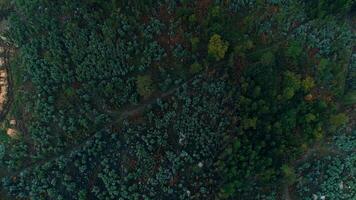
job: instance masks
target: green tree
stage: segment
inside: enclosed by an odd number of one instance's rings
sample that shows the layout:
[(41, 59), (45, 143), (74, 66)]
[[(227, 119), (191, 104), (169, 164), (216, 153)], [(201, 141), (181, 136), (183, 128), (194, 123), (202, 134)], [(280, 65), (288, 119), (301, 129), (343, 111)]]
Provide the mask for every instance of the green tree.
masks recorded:
[(83, 200), (87, 199), (87, 196), (85, 191), (83, 190), (81, 190), (78, 194), (78, 198), (79, 200)]
[(198, 49), (198, 47), (200, 40), (198, 37), (194, 37), (192, 38), (191, 39), (191, 44), (192, 52), (196, 52)]
[(271, 52), (267, 52), (263, 54), (261, 58), (261, 63), (266, 66), (268, 66), (274, 64), (275, 60), (275, 57), (273, 53)]
[(215, 34), (210, 38), (208, 46), (208, 54), (212, 56), (218, 61), (224, 58), (224, 57), (229, 45), (228, 42), (222, 40), (220, 35), (216, 34)]
[(337, 128), (342, 126), (348, 123), (349, 120), (348, 117), (345, 113), (338, 113), (340, 114), (332, 115), (330, 118), (331, 127), (334, 131)]
[(346, 93), (343, 98), (343, 103), (346, 105), (351, 105), (356, 104), (356, 91), (351, 91), (347, 93)]
[(202, 65), (197, 62), (193, 63), (190, 67), (190, 71), (193, 75), (194, 74), (202, 70), (203, 69)]
[(303, 0), (306, 1), (306, 10), (308, 14), (312, 17), (319, 17), (321, 18), (327, 16), (325, 15), (336, 14), (343, 15), (347, 13), (352, 7), (355, 3), (354, 2), (356, 1), (352, 0)]
[(296, 174), (294, 168), (291, 166), (284, 164), (283, 166), (282, 164), (281, 170), (283, 174), (283, 176), (287, 184), (290, 185), (294, 183), (295, 183), (296, 179)]
[(302, 86), (304, 90), (305, 91), (307, 92), (311, 90), (315, 85), (314, 79), (312, 77), (308, 76), (303, 80), (302, 81)]
[(152, 93), (154, 91), (153, 82), (150, 75), (139, 75), (136, 80), (137, 90), (139, 94), (145, 98), (149, 97)]
[(298, 43), (298, 42), (295, 41), (291, 42), (289, 47), (288, 48), (286, 52), (288, 57), (290, 57), (295, 60), (296, 59), (300, 56), (303, 50), (302, 46)]
[(288, 100), (292, 98), (299, 89), (300, 89), (301, 85), (300, 75), (298, 74), (296, 74), (290, 71), (286, 71), (284, 74), (284, 82), (285, 88), (283, 91), (283, 95), (284, 99)]

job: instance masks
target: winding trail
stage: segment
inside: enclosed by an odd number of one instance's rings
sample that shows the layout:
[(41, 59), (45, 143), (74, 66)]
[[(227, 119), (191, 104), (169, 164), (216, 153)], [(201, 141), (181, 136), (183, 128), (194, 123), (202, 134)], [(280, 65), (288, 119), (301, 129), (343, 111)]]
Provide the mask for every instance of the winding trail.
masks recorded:
[[(130, 106), (124, 110), (112, 112), (107, 110), (107, 114), (111, 116), (115, 117), (119, 116), (117, 120), (114, 120), (110, 123), (105, 126), (109, 127), (118, 123), (122, 120), (130, 116), (142, 111), (146, 108), (146, 106), (153, 104), (158, 100), (156, 99), (163, 99), (168, 97), (175, 93), (178, 90), (183, 86), (188, 84), (190, 83), (198, 77), (202, 75), (199, 75), (199, 74), (192, 77), (188, 80), (184, 82), (180, 85), (171, 89), (168, 91), (155, 96), (147, 100), (136, 106)], [(59, 154), (54, 154), (46, 156), (40, 160), (29, 164), (27, 166), (15, 171), (7, 171), (3, 174), (5, 174), (8, 176), (15, 176), (22, 172), (26, 170), (29, 170), (37, 166), (42, 165), (48, 162), (50, 162), (62, 156), (66, 156), (75, 151), (83, 147), (87, 144), (87, 141), (89, 141), (95, 137), (97, 131), (96, 131), (92, 133), (91, 133), (89, 137), (85, 139), (82, 142), (72, 146), (72, 147), (67, 149)]]

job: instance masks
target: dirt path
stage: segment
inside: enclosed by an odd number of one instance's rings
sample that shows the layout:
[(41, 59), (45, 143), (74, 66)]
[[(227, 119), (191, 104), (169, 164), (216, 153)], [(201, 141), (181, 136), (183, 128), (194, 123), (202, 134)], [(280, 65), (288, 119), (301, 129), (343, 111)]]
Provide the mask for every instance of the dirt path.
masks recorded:
[[(137, 106), (131, 106), (121, 111), (113, 112), (109, 112), (108, 114), (112, 116), (118, 116), (118, 120), (111, 121), (113, 122), (109, 124), (106, 126), (109, 127), (118, 123), (122, 120), (128, 117), (144, 110), (147, 106), (155, 103), (157, 99), (161, 99), (166, 98), (170, 96), (183, 86), (190, 83), (198, 77), (200, 75), (196, 75), (191, 78), (180, 85), (171, 89), (168, 91), (155, 96)], [(81, 148), (85, 146), (87, 141), (89, 141), (95, 137), (96, 133), (97, 132), (93, 132), (90, 137), (87, 138), (82, 142), (69, 148), (63, 152), (59, 154), (49, 155), (41, 160), (32, 163), (21, 169), (12, 172), (8, 171), (3, 174), (7, 174), (7, 176), (15, 176), (23, 171), (31, 169), (37, 166), (42, 165), (45, 163), (50, 162), (60, 157), (61, 156), (66, 156), (70, 154), (72, 152)]]
[[(329, 147), (326, 147), (319, 144), (317, 144), (312, 147), (313, 148), (308, 149), (306, 153), (301, 157), (293, 162), (292, 164), (294, 168), (295, 168), (301, 164), (314, 157), (315, 156), (321, 157), (327, 155), (337, 155), (341, 153), (341, 152), (338, 151)], [(285, 200), (296, 200), (291, 191), (292, 189), (293, 191), (293, 186), (291, 186), (287, 184), (283, 183), (285, 184), (282, 187), (282, 199)]]
[[(344, 152), (338, 149), (328, 141), (324, 140), (316, 144), (312, 147), (308, 149), (306, 153), (298, 159), (293, 162), (292, 164), (294, 168), (296, 168), (303, 163), (304, 163), (311, 159), (315, 158), (319, 158), (327, 156), (345, 156), (345, 155), (353, 152), (356, 153), (356, 149), (350, 152)], [(282, 199), (285, 200), (296, 200), (295, 196), (290, 192), (293, 191), (293, 186), (289, 186), (286, 184), (282, 187), (283, 195)]]
[(286, 184), (283, 189), (283, 198), (281, 199), (286, 200), (293, 200), (290, 195), (290, 193), (289, 188)]
[(108, 114), (112, 116), (117, 116), (118, 120), (116, 121), (120, 121), (128, 117), (136, 114), (141, 112), (149, 105), (151, 105), (157, 102), (158, 99), (164, 99), (172, 95), (176, 92), (181, 88), (186, 85), (190, 84), (193, 80), (196, 80), (201, 81), (201, 79), (196, 79), (201, 75), (197, 75), (193, 76), (189, 79), (178, 86), (174, 87), (167, 91), (154, 96), (140, 103), (140, 105), (136, 106), (132, 106), (123, 110), (119, 111), (111, 112), (109, 110)]
[(11, 77), (9, 73), (9, 58), (11, 54), (12, 50), (11, 49), (5, 42), (0, 40), (0, 120), (1, 120), (6, 116), (9, 106), (8, 107), (9, 102), (11, 99)]

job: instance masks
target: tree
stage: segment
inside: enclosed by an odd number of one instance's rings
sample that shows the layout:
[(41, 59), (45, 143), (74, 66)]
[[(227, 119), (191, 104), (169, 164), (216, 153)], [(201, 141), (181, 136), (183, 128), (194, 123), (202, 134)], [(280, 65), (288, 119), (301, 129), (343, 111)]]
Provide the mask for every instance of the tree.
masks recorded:
[(228, 42), (222, 40), (220, 35), (216, 34), (215, 34), (210, 38), (208, 46), (208, 54), (216, 59), (216, 61), (218, 61), (224, 58), (224, 57), (229, 45)]
[(296, 74), (290, 71), (286, 71), (284, 74), (284, 82), (285, 88), (283, 92), (283, 95), (284, 99), (288, 100), (291, 99), (300, 88), (301, 84), (300, 75), (298, 74)]
[(303, 80), (302, 81), (302, 86), (305, 91), (308, 92), (315, 86), (315, 83), (313, 78), (309, 76), (308, 76)]
[(330, 117), (330, 121), (332, 129), (334, 129), (335, 131), (335, 129), (344, 125), (348, 123), (348, 116), (344, 113), (338, 113), (340, 114), (333, 115)]
[(0, 18), (1, 20), (7, 17), (9, 14), (11, 10), (12, 4), (11, 6), (11, 1), (9, 0), (0, 0)]
[(356, 91), (351, 91), (347, 93), (346, 93), (343, 98), (343, 103), (346, 105), (351, 105), (356, 104)]
[(269, 51), (269, 52), (264, 53), (261, 58), (261, 63), (264, 65), (268, 66), (274, 64), (275, 60), (275, 57), (273, 53)]
[(193, 63), (190, 67), (190, 71), (193, 75), (194, 74), (202, 70), (203, 69), (202, 65), (197, 62)]
[(137, 88), (138, 93), (145, 98), (149, 97), (152, 93), (154, 91), (153, 82), (150, 75), (139, 75), (137, 78), (136, 82)]
[(191, 39), (191, 44), (192, 52), (196, 52), (198, 49), (198, 47), (200, 40), (198, 37), (194, 37), (192, 38)]
[(327, 15), (334, 14), (336, 13), (340, 15), (343, 15), (350, 11), (350, 10), (354, 4), (354, 0), (305, 0), (306, 2), (306, 10), (308, 14), (312, 17), (319, 17), (321, 18), (326, 16)]
[(303, 51), (303, 49), (301, 45), (296, 41), (292, 41), (294, 42), (291, 42), (289, 47), (288, 48), (286, 52), (287, 56), (290, 57), (295, 60), (300, 56)]
[(293, 184), (296, 180), (296, 174), (294, 168), (288, 165), (284, 164), (285, 165), (282, 165), (281, 169), (286, 182), (287, 182), (288, 186), (289, 185)]

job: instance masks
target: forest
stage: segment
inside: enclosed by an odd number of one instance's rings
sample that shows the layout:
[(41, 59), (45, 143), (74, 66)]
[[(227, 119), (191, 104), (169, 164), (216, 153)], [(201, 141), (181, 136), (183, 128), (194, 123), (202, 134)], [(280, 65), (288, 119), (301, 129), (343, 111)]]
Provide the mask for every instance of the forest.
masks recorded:
[(350, 0), (100, 0), (0, 0), (0, 58), (4, 60), (0, 65), (6, 76), (6, 95), (0, 87), (0, 96), (7, 96), (0, 110), (0, 200), (243, 200), (356, 200), (356, 1)]

